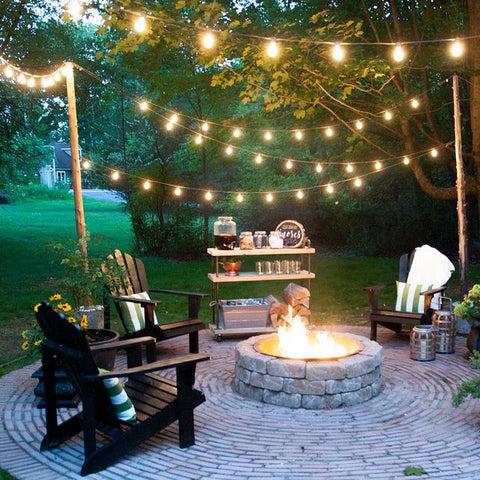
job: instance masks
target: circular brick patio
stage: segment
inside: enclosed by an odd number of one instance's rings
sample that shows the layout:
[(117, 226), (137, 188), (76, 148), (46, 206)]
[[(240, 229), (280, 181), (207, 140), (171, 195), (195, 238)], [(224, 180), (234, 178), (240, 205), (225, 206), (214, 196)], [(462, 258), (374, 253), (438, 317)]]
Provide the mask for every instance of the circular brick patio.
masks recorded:
[[(479, 449), (480, 401), (470, 400), (462, 407), (455, 409), (450, 405), (452, 388), (462, 380), (475, 375), (463, 357), (466, 350), (462, 340), (453, 355), (437, 355), (435, 362), (417, 362), (409, 359), (408, 338), (395, 336), (381, 329), (379, 336), (385, 355), (381, 373), (386, 387), (378, 396), (362, 404), (330, 410), (293, 409), (261, 403), (242, 397), (233, 391), (235, 340), (214, 341), (206, 331), (201, 337), (201, 351), (212, 354), (212, 361), (197, 365), (197, 385), (206, 395), (207, 401), (196, 409), (196, 445), (186, 450), (178, 449), (176, 425), (171, 426), (133, 451), (114, 466), (88, 478), (123, 479), (236, 479), (303, 480), (310, 479), (404, 479), (403, 471), (406, 466), (420, 466), (429, 473), (421, 478), (448, 479), (479, 479), (480, 464)], [(29, 366), (0, 378), (0, 417), (2, 425), (0, 432), (0, 467), (8, 470), (19, 479), (50, 479), (79, 478), (83, 454), (83, 445), (79, 438), (49, 452), (39, 452), (39, 444), (44, 432), (44, 412), (32, 408), (34, 381), (30, 376), (36, 366)], [(178, 339), (169, 344), (169, 351), (185, 350), (186, 342)], [(366, 328), (344, 328), (352, 333), (366, 335)], [(64, 410), (61, 415), (68, 418), (69, 412)]]

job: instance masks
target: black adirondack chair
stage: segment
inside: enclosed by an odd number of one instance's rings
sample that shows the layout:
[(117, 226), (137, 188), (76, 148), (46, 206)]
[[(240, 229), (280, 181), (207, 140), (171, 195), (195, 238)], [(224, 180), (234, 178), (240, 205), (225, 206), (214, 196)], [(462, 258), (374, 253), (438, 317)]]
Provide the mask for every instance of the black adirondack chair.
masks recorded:
[[(54, 448), (83, 431), (84, 459), (81, 474), (86, 475), (103, 470), (138, 445), (177, 420), (179, 425), (179, 444), (182, 449), (195, 444), (193, 410), (205, 400), (204, 394), (193, 388), (196, 363), (210, 359), (207, 355), (195, 354), (174, 355), (142, 366), (138, 354), (140, 345), (145, 346), (147, 359), (151, 361), (155, 359), (155, 338), (149, 337), (125, 340), (106, 347), (99, 346), (96, 351), (105, 351), (111, 348), (126, 348), (128, 356), (128, 368), (107, 373), (100, 373), (92, 356), (92, 351), (83, 333), (45, 303), (38, 308), (37, 319), (46, 336), (42, 349), (42, 359), (45, 377), (46, 401), (46, 434), (41, 444), (41, 450)], [(57, 419), (54, 377), (54, 368), (56, 360), (63, 364), (82, 401), (83, 410), (59, 425)], [(102, 379), (114, 377), (129, 377), (124, 387), (136, 409), (137, 420), (134, 424), (118, 421)], [(155, 371), (176, 368), (176, 382), (151, 373)], [(106, 435), (97, 443), (97, 431)], [(128, 355), (129, 347), (133, 347), (132, 355)]]
[[(126, 332), (122, 338), (126, 339), (144, 336), (153, 336), (158, 341), (164, 340), (187, 334), (189, 335), (189, 352), (198, 354), (199, 348), (199, 331), (204, 329), (204, 323), (198, 318), (201, 300), (208, 295), (200, 293), (161, 289), (150, 289), (143, 262), (137, 258), (133, 258), (128, 254), (115, 250), (113, 255), (109, 255), (108, 259), (116, 264), (123, 273), (117, 276), (110, 286), (110, 296), (106, 295), (104, 300), (106, 329), (110, 326), (110, 316), (109, 299), (112, 298), (121, 319)], [(124, 297), (137, 293), (146, 292), (150, 294), (169, 294), (187, 297), (188, 303), (188, 317), (184, 320), (154, 325), (154, 307), (162, 303), (160, 300), (129, 299)], [(128, 332), (119, 303), (127, 301), (140, 304), (145, 313), (145, 328), (135, 332)]]
[[(383, 283), (372, 286), (365, 287), (364, 289), (367, 293), (371, 309), (370, 315), (371, 331), (370, 339), (376, 340), (377, 336), (377, 326), (381, 325), (397, 333), (401, 332), (403, 325), (409, 325), (413, 326), (423, 324), (431, 324), (431, 320), (433, 311), (430, 307), (433, 296), (439, 292), (442, 296), (447, 287), (445, 286), (428, 290), (420, 293), (425, 297), (424, 306), (424, 313), (418, 313), (406, 312), (382, 308), (379, 308), (379, 295), (382, 290), (389, 286), (395, 285), (395, 281), (388, 283)], [(414, 257), (415, 251), (410, 254), (404, 254), (400, 257), (399, 264), (399, 275), (398, 279), (401, 283), (407, 281), (408, 272)]]

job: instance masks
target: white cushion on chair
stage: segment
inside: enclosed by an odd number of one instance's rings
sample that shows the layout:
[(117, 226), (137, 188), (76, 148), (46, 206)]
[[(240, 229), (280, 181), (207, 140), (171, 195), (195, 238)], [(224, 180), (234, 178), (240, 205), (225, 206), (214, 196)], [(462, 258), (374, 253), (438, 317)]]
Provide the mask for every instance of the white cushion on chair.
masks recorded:
[(421, 293), (432, 288), (433, 284), (415, 284), (405, 283), (397, 281), (397, 297), (395, 310), (399, 311), (419, 313), (424, 313), (424, 309), (425, 297), (419, 293)]
[[(141, 304), (127, 301), (120, 301), (118, 302), (125, 328), (128, 333), (133, 333), (145, 329), (145, 311)], [(150, 300), (150, 295), (146, 292), (141, 292), (141, 293), (130, 295), (126, 298)], [(158, 320), (154, 311), (154, 324), (158, 325)]]

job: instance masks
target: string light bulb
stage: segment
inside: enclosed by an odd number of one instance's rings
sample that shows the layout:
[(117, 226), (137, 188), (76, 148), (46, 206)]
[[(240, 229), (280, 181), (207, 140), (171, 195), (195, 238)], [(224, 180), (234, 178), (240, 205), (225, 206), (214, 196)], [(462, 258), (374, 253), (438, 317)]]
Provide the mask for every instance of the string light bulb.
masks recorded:
[(205, 194), (205, 198), (207, 201), (211, 201), (213, 198), (213, 194), (209, 191), (208, 190)]
[(226, 147), (225, 152), (228, 156), (232, 155), (233, 154), (233, 150), (232, 145), (231, 147), (230, 145)]
[(285, 165), (285, 166), (287, 170), (291, 170), (293, 167), (293, 162), (290, 160), (288, 160)]
[(17, 78), (18, 83), (22, 85), (24, 85), (26, 82), (26, 78), (24, 74), (22, 72)]
[(202, 131), (207, 132), (209, 130), (210, 126), (208, 122), (203, 122), (201, 126)]
[(234, 138), (238, 138), (240, 137), (242, 132), (241, 131), (239, 128), (235, 128), (233, 131), (233, 136)]
[(35, 87), (35, 80), (32, 76), (31, 78), (29, 78), (27, 82), (27, 86), (31, 88)]
[(457, 58), (461, 57), (463, 55), (464, 51), (464, 47), (462, 43), (457, 39), (455, 39), (451, 45), (450, 48), (450, 53), (452, 57)]
[(268, 141), (270, 141), (273, 137), (272, 133), (270, 131), (266, 131), (264, 134), (264, 139)]
[(174, 190), (174, 195), (178, 197), (182, 195), (181, 194), (182, 192), (180, 187), (178, 185)]
[(91, 166), (90, 161), (86, 160), (84, 160), (82, 165), (85, 170), (88, 170), (90, 167)]
[(55, 72), (53, 77), (56, 82), (59, 82), (61, 80), (61, 76), (59, 72), (57, 72), (59, 71)]
[(5, 77), (8, 78), (12, 78), (14, 74), (14, 72), (11, 66), (9, 65), (5, 68), (4, 73)]
[(331, 184), (327, 184), (326, 189), (327, 193), (332, 194), (334, 192), (334, 188)]
[(174, 124), (172, 122), (168, 122), (166, 125), (167, 132), (168, 131), (169, 131), (173, 130)]
[(358, 177), (356, 177), (354, 181), (354, 185), (357, 187), (360, 187), (362, 184), (362, 180)]
[(416, 109), (418, 108), (420, 104), (418, 100), (418, 99), (415, 98), (411, 100), (410, 103), (412, 107), (412, 108)]
[(303, 137), (303, 132), (299, 130), (296, 130), (295, 132), (295, 136), (296, 140), (301, 140)]
[(198, 134), (195, 137), (195, 143), (198, 145), (202, 144), (203, 139), (202, 135)]
[(113, 171), (111, 175), (111, 179), (114, 181), (118, 181), (120, 177), (120, 175), (118, 171)]
[(328, 127), (325, 132), (326, 136), (328, 137), (332, 137), (334, 135), (334, 131), (332, 127)]
[(134, 30), (138, 33), (143, 33), (146, 29), (146, 20), (144, 15), (141, 15), (135, 20), (134, 25)]
[(338, 43), (336, 43), (333, 48), (332, 51), (332, 58), (336, 61), (338, 62), (343, 60), (345, 56), (345, 52), (341, 45)]
[(139, 106), (140, 110), (145, 111), (148, 109), (148, 102), (146, 101), (141, 101), (139, 104)]
[(266, 200), (269, 204), (270, 203), (273, 201), (273, 195), (270, 193), (269, 192), (266, 196)]
[(146, 190), (150, 190), (151, 186), (151, 182), (148, 180), (146, 180), (143, 184), (143, 188)]
[(397, 43), (394, 49), (393, 53), (393, 57), (394, 61), (398, 63), (402, 62), (405, 58), (406, 54), (405, 55), (405, 51), (400, 43)]
[(434, 158), (438, 157), (439, 153), (437, 149), (435, 148), (433, 148), (432, 150), (431, 148), (430, 155)]
[(272, 59), (277, 57), (279, 52), (277, 43), (275, 39), (271, 39), (267, 47), (267, 53), (268, 57), (272, 58)]
[(304, 192), (302, 190), (298, 190), (296, 194), (297, 198), (301, 200), (302, 199), (304, 198)]
[(360, 131), (361, 130), (362, 130), (364, 126), (364, 122), (361, 120), (357, 120), (355, 123), (355, 128)]
[(178, 114), (174, 113), (173, 113), (170, 118), (169, 122), (173, 124), (177, 123), (179, 119)]
[(403, 164), (405, 165), (409, 165), (410, 161), (409, 157), (407, 156), (406, 155), (403, 159)]
[(375, 168), (378, 172), (382, 167), (382, 165), (380, 161), (376, 161), (375, 164)]
[(74, 18), (79, 17), (82, 13), (83, 8), (79, 1), (75, 0), (71, 0), (67, 6), (67, 11), (70, 16)]
[(385, 120), (389, 121), (393, 119), (393, 115), (391, 111), (388, 110), (384, 112), (384, 116)]
[(242, 203), (244, 199), (244, 198), (243, 194), (239, 193), (238, 193), (236, 197), (236, 201), (239, 203)]
[(315, 167), (315, 171), (318, 173), (321, 173), (323, 169), (322, 165), (319, 163), (317, 163)]
[(351, 163), (348, 163), (346, 166), (346, 171), (349, 173), (353, 172), (354, 169)]
[(202, 44), (205, 49), (211, 49), (214, 47), (215, 43), (215, 38), (214, 34), (210, 31), (208, 31), (203, 34), (202, 39)]
[(263, 160), (262, 156), (259, 154), (257, 155), (256, 155), (255, 159), (255, 163), (257, 164), (261, 164)]

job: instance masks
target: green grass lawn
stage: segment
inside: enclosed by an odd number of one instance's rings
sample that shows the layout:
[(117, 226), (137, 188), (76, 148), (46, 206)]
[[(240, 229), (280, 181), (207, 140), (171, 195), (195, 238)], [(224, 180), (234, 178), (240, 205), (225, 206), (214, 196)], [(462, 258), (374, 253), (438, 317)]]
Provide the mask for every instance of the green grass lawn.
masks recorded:
[[(76, 238), (73, 200), (42, 200), (0, 206), (0, 253), (1, 257), (0, 286), (0, 375), (31, 361), (20, 349), (20, 332), (34, 319), (32, 306), (59, 290), (58, 284), (64, 271), (53, 256), (47, 245), (53, 242), (70, 242)], [(398, 258), (377, 258), (327, 254), (319, 249), (312, 261), (312, 269), (317, 275), (311, 287), (313, 320), (316, 324), (327, 323), (367, 324), (368, 304), (362, 287), (384, 281), (394, 281), (397, 274)], [(87, 228), (91, 235), (89, 250), (92, 255), (104, 257), (115, 248), (133, 252), (133, 235), (128, 217), (121, 205), (85, 199), (85, 212)], [(151, 287), (185, 290), (210, 293), (211, 286), (207, 278), (211, 261), (207, 258), (194, 261), (181, 261), (152, 257), (144, 257)], [(285, 282), (256, 282), (221, 285), (221, 298), (238, 298), (261, 297), (273, 294), (281, 298)], [(173, 319), (181, 317), (185, 311), (185, 299), (164, 297), (158, 312), (164, 319)], [(211, 319), (211, 313), (205, 300), (201, 314), (202, 318), (207, 324)], [(456, 275), (450, 283), (449, 294), (457, 297), (454, 286), (459, 283)], [(470, 278), (474, 281), (478, 278), (479, 268), (473, 265)], [(391, 302), (395, 294), (392, 288), (384, 297), (386, 302)], [(247, 270), (253, 269), (248, 263), (241, 268)]]

